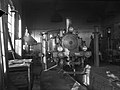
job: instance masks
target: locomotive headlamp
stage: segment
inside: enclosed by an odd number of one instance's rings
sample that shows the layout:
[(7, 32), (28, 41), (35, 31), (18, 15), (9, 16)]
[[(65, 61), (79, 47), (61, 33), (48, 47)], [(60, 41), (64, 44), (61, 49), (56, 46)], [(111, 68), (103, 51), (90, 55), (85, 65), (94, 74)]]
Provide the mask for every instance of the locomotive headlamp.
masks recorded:
[(120, 51), (120, 46), (118, 48)]
[(63, 51), (63, 47), (62, 46), (58, 46), (57, 49), (59, 51)]
[(69, 27), (69, 32), (73, 32), (74, 30), (74, 28), (73, 27)]
[(108, 29), (108, 33), (111, 33), (110, 29), (109, 31)]
[(89, 51), (90, 52), (85, 52), (85, 57), (89, 58), (90, 57), (92, 53)]
[(58, 57), (62, 58), (63, 56), (64, 58), (64, 53), (63, 52), (59, 52), (58, 55)]
[(87, 50), (87, 46), (83, 46), (82, 50), (83, 48), (83, 51), (85, 51)]
[(50, 38), (54, 37), (52, 36), (54, 35), (50, 34)]

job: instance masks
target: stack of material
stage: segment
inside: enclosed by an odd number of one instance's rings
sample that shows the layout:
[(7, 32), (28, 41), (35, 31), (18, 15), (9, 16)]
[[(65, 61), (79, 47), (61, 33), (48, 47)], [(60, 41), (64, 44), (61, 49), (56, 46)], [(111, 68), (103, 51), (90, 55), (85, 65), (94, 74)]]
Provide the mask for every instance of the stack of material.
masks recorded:
[[(110, 66), (98, 67), (92, 67), (90, 77), (90, 85), (89, 86), (90, 90), (120, 90), (120, 85), (119, 87), (120, 81), (119, 82), (120, 78), (120, 67), (119, 66), (109, 65)], [(110, 72), (110, 75), (108, 75), (108, 72)], [(114, 80), (114, 76), (115, 77), (117, 77), (117, 79), (115, 78)], [(109, 77), (112, 76), (113, 76), (113, 77)]]

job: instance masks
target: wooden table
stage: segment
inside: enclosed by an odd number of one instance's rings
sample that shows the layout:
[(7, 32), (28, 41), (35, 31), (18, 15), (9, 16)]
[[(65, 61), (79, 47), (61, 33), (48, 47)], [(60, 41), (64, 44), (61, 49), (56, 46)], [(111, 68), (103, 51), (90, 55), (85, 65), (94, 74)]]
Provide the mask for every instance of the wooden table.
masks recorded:
[(19, 88), (26, 87), (28, 87), (28, 90), (31, 90), (32, 88), (32, 82), (33, 84), (32, 75), (32, 59), (21, 59), (19, 60), (10, 60), (9, 63), (9, 73), (10, 79), (13, 83), (13, 84)]

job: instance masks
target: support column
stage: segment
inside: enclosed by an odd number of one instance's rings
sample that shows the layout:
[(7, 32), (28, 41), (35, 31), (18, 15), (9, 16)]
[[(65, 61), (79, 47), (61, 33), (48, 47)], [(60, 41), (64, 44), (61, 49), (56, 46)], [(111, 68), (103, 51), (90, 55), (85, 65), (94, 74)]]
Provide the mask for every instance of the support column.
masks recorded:
[(47, 36), (46, 32), (42, 32), (43, 36), (42, 34), (42, 54), (43, 52), (42, 60), (43, 68), (46, 72), (47, 68), (47, 64), (46, 51), (47, 46), (46, 45), (47, 40)]
[(94, 29), (94, 34), (93, 32), (94, 36), (94, 66), (99, 67), (99, 27), (95, 26)]

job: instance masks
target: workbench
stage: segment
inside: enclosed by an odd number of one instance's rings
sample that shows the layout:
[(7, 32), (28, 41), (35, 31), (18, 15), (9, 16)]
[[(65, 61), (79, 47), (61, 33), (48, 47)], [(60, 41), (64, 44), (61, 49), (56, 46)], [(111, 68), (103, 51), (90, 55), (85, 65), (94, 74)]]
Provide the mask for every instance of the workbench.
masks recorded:
[(33, 81), (32, 66), (32, 59), (21, 59), (19, 60), (10, 60), (9, 63), (9, 74), (8, 74), (10, 78), (11, 83), (15, 84), (13, 85), (16, 86), (18, 88), (23, 88), (27, 87), (28, 90), (31, 90), (32, 88)]

